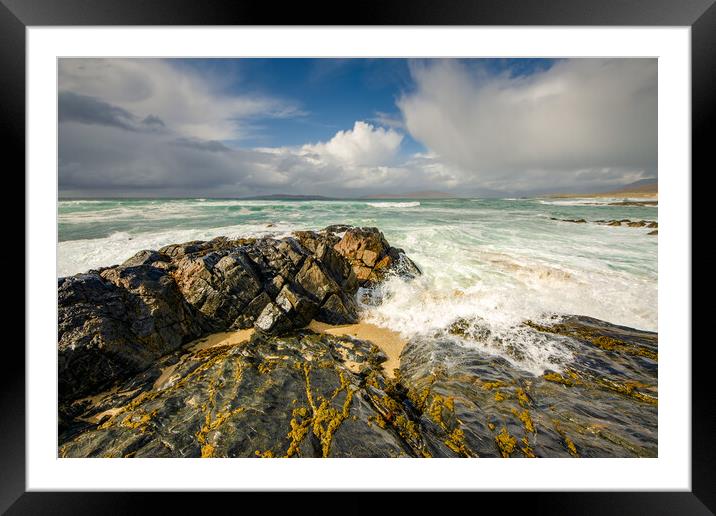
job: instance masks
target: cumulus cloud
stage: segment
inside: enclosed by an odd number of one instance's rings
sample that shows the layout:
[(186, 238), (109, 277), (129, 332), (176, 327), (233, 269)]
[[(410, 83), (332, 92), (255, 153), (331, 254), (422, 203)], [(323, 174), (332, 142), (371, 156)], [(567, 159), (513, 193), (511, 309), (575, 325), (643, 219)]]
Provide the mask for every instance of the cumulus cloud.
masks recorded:
[(133, 196), (178, 195), (227, 197), (280, 192), (345, 196), (355, 196), (378, 192), (403, 190), (407, 184), (418, 189), (424, 189), (445, 179), (443, 167), (429, 157), (417, 156), (396, 162), (396, 154), (402, 135), (362, 122), (355, 123), (352, 129), (340, 131), (327, 141), (304, 146), (243, 149), (231, 148), (218, 141), (178, 138), (170, 132), (144, 134), (113, 125), (91, 125), (76, 123), (64, 123), (60, 134), (59, 174), (61, 190), (64, 195), (129, 195)]
[(303, 154), (315, 155), (319, 161), (325, 161), (352, 166), (370, 166), (385, 165), (393, 161), (404, 136), (392, 129), (386, 129), (361, 121), (356, 121), (352, 130), (339, 131), (328, 141), (324, 143), (308, 144), (302, 147)]
[(648, 175), (655, 175), (657, 167), (657, 62), (653, 59), (577, 59), (560, 61), (547, 70), (525, 76), (493, 75), (452, 60), (413, 63), (411, 69), (416, 89), (397, 100), (407, 131), (458, 173), (467, 185), (522, 191), (538, 188), (550, 190), (562, 186), (586, 187), (592, 184), (619, 184)]

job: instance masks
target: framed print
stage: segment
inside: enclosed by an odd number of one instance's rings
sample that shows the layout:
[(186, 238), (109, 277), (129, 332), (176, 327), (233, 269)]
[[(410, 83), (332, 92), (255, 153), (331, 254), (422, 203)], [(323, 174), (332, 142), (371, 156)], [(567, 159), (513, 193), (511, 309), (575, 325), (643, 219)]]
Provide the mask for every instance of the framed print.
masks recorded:
[(711, 2), (552, 3), (537, 10), (530, 2), (458, 2), (448, 7), (386, 3), (319, 25), (293, 9), (272, 14), (258, 6), (160, 2), (148, 6), (5, 0), (2, 9), (3, 109), (8, 147), (25, 173), (25, 350), (4, 380), (2, 507), (12, 513), (129, 510), (139, 495), (90, 491), (530, 491), (529, 504), (553, 505), (546, 491), (561, 491), (558, 510), (709, 514), (714, 508), (711, 392), (704, 349), (692, 345), (691, 171), (706, 155), (705, 127), (711, 122), (716, 11)]

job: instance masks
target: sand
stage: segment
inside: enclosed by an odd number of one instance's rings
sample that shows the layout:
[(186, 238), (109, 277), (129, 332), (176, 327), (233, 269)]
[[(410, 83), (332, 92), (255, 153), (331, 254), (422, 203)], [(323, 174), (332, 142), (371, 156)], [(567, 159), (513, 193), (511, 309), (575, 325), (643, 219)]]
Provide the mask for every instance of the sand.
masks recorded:
[(347, 336), (354, 337), (361, 340), (367, 340), (372, 342), (386, 354), (388, 360), (382, 364), (383, 369), (387, 377), (394, 378), (394, 369), (399, 368), (400, 364), (400, 355), (407, 342), (399, 335), (399, 333), (364, 322), (348, 325), (332, 325), (316, 321), (312, 321), (309, 325), (308, 328), (318, 333), (324, 333), (339, 336)]
[[(338, 336), (348, 336), (363, 340), (367, 340), (373, 343), (384, 352), (388, 359), (382, 365), (385, 375), (390, 378), (394, 378), (394, 370), (400, 366), (400, 355), (406, 343), (399, 333), (364, 322), (347, 325), (332, 325), (312, 320), (308, 327), (312, 331)], [(193, 352), (217, 346), (230, 345), (237, 345), (247, 342), (253, 334), (253, 328), (235, 331), (215, 333), (191, 342), (185, 346), (187, 350)], [(162, 374), (155, 384), (158, 388), (169, 379), (173, 371), (173, 367), (169, 366)]]
[(185, 346), (188, 351), (194, 352), (222, 345), (237, 345), (248, 341), (253, 334), (254, 330), (252, 328), (227, 332), (221, 332), (209, 335), (191, 342)]

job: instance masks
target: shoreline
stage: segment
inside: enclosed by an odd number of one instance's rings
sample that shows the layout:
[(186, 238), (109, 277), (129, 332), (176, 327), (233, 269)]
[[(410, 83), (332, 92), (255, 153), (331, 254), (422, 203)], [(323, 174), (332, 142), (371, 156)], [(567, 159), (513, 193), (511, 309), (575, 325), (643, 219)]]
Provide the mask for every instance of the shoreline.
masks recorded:
[(638, 198), (647, 201), (653, 201), (658, 202), (658, 193), (652, 192), (644, 192), (634, 191), (632, 192), (595, 193), (583, 194), (554, 194), (545, 196), (545, 198), (602, 198), (625, 199)]

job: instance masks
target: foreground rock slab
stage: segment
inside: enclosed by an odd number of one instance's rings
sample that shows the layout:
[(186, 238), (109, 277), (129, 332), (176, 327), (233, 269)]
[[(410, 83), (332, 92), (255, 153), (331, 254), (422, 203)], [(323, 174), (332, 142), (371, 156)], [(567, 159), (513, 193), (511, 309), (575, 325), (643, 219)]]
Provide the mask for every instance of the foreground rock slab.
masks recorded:
[(104, 393), (72, 402), (65, 415), (73, 420), (60, 434), (60, 457), (365, 457), (460, 456), (461, 450), (440, 426), (433, 424), (427, 431), (418, 424), (420, 414), (402, 387), (384, 379), (380, 365), (386, 358), (374, 345), (366, 341), (301, 331), (282, 337), (256, 335), (246, 344), (217, 346), (192, 352), (178, 352), (164, 358), (135, 378), (117, 384)]
[(464, 447), (477, 456), (529, 457), (656, 457), (658, 453), (657, 334), (614, 325), (591, 318), (570, 316), (551, 324), (538, 324), (527, 321), (522, 330), (537, 339), (555, 339), (572, 352), (573, 358), (558, 371), (547, 371), (536, 377), (516, 367), (503, 357), (497, 357), (474, 346), (464, 344), (463, 337), (482, 339), (486, 346), (502, 347), (503, 356), (520, 359), (520, 350), (512, 347), (512, 342), (489, 341), (478, 321), (459, 320), (448, 332), (410, 341), (401, 356), (401, 381), (420, 395), (416, 405), (426, 410), (421, 417), (425, 419), (434, 414), (435, 395), (448, 400), (454, 418), (459, 422)]

